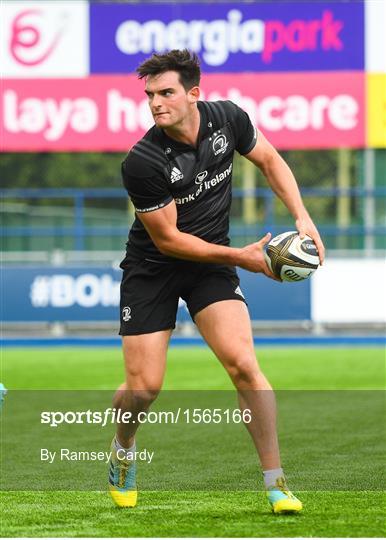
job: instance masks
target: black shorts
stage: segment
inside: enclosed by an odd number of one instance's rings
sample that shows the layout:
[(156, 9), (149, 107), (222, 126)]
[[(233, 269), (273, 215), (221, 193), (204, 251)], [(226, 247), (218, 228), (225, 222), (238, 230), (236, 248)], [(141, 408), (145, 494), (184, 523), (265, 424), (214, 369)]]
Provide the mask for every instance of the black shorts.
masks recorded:
[(130, 254), (122, 262), (120, 266), (124, 270), (121, 285), (120, 318), (120, 335), (137, 335), (175, 328), (179, 298), (185, 299), (190, 315), (193, 321), (196, 314), (210, 304), (223, 300), (234, 299), (245, 301), (239, 286), (239, 280), (235, 268), (231, 266), (215, 264), (179, 261), (170, 263), (160, 263), (145, 259), (140, 259)]

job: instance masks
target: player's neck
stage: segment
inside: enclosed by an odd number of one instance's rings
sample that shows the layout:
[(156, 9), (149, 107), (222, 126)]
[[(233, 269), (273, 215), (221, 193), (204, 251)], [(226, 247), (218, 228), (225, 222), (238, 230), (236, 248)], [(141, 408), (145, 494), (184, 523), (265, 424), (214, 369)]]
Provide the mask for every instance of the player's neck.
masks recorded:
[(171, 138), (179, 142), (195, 147), (197, 146), (198, 139), (200, 127), (200, 115), (199, 111), (197, 107), (195, 107), (190, 116), (185, 118), (181, 123), (173, 127), (164, 129), (165, 133)]

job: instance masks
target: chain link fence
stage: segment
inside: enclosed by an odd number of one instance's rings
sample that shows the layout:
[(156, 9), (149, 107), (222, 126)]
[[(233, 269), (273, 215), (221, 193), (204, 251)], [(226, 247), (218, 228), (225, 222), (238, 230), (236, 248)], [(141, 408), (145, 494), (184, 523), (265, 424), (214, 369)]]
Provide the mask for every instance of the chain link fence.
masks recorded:
[[(119, 171), (120, 155), (113, 156), (109, 153), (108, 160), (110, 170), (109, 189), (101, 187), (103, 182), (98, 180), (96, 188), (76, 187), (77, 182), (68, 178), (63, 183), (74, 187), (50, 188), (52, 171), (48, 168), (47, 178), (39, 178), (40, 185), (45, 187), (37, 189), (26, 188), (2, 190), (2, 247), (5, 261), (14, 259), (13, 254), (23, 251), (26, 258), (36, 252), (48, 253), (57, 251), (94, 252), (123, 252), (129, 228), (134, 216), (133, 208), (120, 184)], [(355, 251), (367, 256), (382, 254), (386, 248), (386, 150), (365, 150), (334, 149), (314, 151), (292, 151), (282, 152), (283, 157), (291, 167), (298, 181), (306, 206), (318, 227), (330, 254), (349, 255)], [(231, 238), (233, 245), (240, 246), (253, 242), (267, 231), (277, 234), (294, 228), (293, 218), (280, 200), (274, 195), (260, 171), (248, 161), (237, 155), (235, 159), (233, 181), (233, 200), (231, 214)], [(95, 167), (92, 159), (85, 167), (83, 175), (87, 173), (87, 167)], [(11, 187), (11, 178), (4, 184)], [(77, 155), (74, 159), (81, 160), (83, 156)]]

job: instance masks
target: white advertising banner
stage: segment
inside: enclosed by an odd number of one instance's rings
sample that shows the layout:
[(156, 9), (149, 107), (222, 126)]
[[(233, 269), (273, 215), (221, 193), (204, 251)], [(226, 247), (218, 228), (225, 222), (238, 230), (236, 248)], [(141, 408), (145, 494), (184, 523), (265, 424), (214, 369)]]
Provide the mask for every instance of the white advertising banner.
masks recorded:
[(367, 0), (365, 4), (365, 67), (368, 72), (386, 73), (386, 2), (383, 0)]
[(314, 322), (347, 323), (377, 323), (386, 322), (386, 261), (382, 259), (361, 260), (357, 259), (332, 260), (327, 259), (325, 265), (317, 270), (311, 279), (311, 317)]
[(48, 1), (3, 1), (1, 7), (1, 36), (0, 45), (1, 73), (2, 77), (22, 78), (61, 77), (80, 77), (87, 76), (89, 72), (89, 7), (87, 1), (79, 0), (75, 2), (62, 0)]

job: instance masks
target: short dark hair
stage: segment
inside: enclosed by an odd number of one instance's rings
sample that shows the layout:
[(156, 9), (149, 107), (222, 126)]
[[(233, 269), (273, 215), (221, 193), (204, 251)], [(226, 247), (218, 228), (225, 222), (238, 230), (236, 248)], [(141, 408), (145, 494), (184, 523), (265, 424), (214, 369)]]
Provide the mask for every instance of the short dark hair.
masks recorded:
[(195, 86), (198, 86), (200, 82), (200, 63), (197, 55), (187, 49), (181, 50), (174, 49), (164, 54), (154, 54), (143, 62), (136, 70), (140, 79), (141, 79), (150, 75), (157, 75), (169, 71), (174, 71), (178, 72), (180, 81), (186, 91)]

